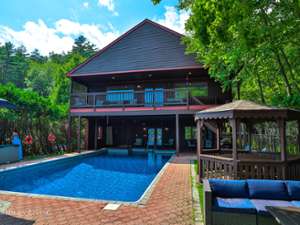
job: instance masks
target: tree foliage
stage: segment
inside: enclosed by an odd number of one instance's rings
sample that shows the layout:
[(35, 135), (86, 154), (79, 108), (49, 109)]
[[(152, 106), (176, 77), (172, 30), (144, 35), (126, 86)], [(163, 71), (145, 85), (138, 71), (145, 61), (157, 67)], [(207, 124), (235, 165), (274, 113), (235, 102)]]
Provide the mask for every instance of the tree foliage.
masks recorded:
[[(190, 16), (185, 26), (187, 35), (184, 39), (188, 53), (195, 54), (199, 62), (203, 63), (209, 71), (210, 76), (216, 80), (220, 81), (224, 89), (232, 88), (236, 98), (243, 98), (273, 105), (284, 106), (288, 106), (300, 108), (300, 21), (300, 2), (297, 0), (263, 0), (259, 1), (253, 0), (245, 0), (241, 1), (235, 0), (179, 0), (178, 8), (184, 9), (190, 12)], [(153, 0), (153, 3), (158, 4), (161, 0)]]
[(49, 144), (47, 140), (48, 135), (51, 131), (55, 133), (59, 142), (66, 145), (66, 128), (69, 104), (70, 79), (66, 77), (66, 73), (96, 52), (94, 45), (90, 44), (84, 36), (80, 36), (76, 39), (72, 50), (66, 54), (58, 54), (52, 53), (48, 56), (42, 56), (37, 49), (27, 55), (25, 47), (16, 48), (10, 43), (6, 43), (0, 47), (0, 98), (6, 99), (18, 106), (17, 111), (0, 110), (0, 143), (12, 134), (12, 129), (17, 129), (20, 133), (23, 140), (26, 134), (31, 134), (34, 139), (33, 145), (30, 150), (26, 149), (28, 154), (37, 154), (44, 153), (48, 151)]

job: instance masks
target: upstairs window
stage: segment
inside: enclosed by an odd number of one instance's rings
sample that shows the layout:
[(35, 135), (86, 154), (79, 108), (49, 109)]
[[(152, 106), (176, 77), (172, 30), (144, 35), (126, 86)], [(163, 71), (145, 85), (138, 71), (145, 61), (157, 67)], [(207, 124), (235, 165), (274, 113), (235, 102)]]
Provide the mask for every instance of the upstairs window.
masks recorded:
[(189, 90), (189, 92), (191, 97), (207, 97), (208, 95), (208, 83), (206, 82), (191, 82), (189, 83), (179, 83), (175, 84), (175, 98), (178, 99), (182, 99), (187, 97), (187, 94)]
[(133, 87), (127, 86), (129, 87), (120, 86), (116, 86), (114, 87), (110, 87), (107, 89), (106, 100), (112, 102), (121, 102), (125, 101), (132, 102), (134, 99), (134, 92)]
[(197, 82), (195, 83), (191, 83), (189, 86), (190, 95), (193, 97), (204, 97), (208, 96), (208, 84), (205, 82)]

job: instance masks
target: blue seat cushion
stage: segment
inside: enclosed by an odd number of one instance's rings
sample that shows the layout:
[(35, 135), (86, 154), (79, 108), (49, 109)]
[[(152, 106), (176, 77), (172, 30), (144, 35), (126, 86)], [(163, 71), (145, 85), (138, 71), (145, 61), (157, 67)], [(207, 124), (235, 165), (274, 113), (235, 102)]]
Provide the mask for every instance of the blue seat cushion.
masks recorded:
[(268, 199), (285, 200), (290, 200), (286, 186), (284, 181), (278, 180), (258, 180), (250, 179), (248, 180), (247, 180), (249, 191), (250, 198), (259, 199)]
[(294, 205), (292, 206), (299, 207), (300, 207), (300, 201), (292, 201), (290, 202)]
[(258, 214), (265, 215), (271, 215), (267, 210), (265, 207), (268, 206), (275, 206), (286, 207), (293, 206), (292, 202), (288, 201), (280, 200), (275, 200), (257, 199), (251, 199), (253, 200), (249, 200), (252, 202), (256, 209)]
[(217, 197), (232, 198), (248, 198), (249, 196), (248, 191), (247, 184), (245, 180), (231, 180), (213, 179), (209, 179), (210, 186), (212, 190), (213, 196)]
[(292, 200), (300, 200), (300, 181), (287, 181), (286, 184), (289, 195)]
[(255, 207), (249, 199), (245, 198), (225, 198), (215, 197), (213, 203), (213, 210), (216, 211), (238, 213), (243, 213), (256, 214), (256, 210)]

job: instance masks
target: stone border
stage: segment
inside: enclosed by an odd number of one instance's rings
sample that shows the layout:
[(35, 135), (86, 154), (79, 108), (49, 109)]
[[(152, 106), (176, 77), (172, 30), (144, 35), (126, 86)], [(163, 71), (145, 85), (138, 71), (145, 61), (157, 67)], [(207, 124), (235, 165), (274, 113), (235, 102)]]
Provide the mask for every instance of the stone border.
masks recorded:
[(195, 173), (195, 169), (194, 160), (190, 160), (191, 166), (190, 168), (191, 170), (191, 175), (192, 191), (193, 213), (195, 224), (196, 225), (204, 225), (202, 212), (201, 209), (200, 202), (200, 198), (198, 190), (196, 184), (197, 186), (197, 174)]
[[(0, 190), (0, 194), (9, 195), (20, 196), (31, 197), (44, 198), (62, 200), (81, 201), (86, 202), (107, 203), (128, 205), (143, 206), (147, 203), (156, 185), (166, 169), (172, 160), (174, 159), (175, 155), (172, 155), (152, 181), (142, 195), (136, 202), (121, 201), (105, 200), (97, 199), (81, 198), (61, 196), (41, 194), (37, 194), (20, 192), (6, 191)], [(36, 162), (29, 163), (6, 168), (0, 170), (0, 173), (10, 171), (16, 170), (28, 167), (62, 160), (67, 159), (76, 158), (81, 156), (85, 156), (90, 154), (92, 155), (94, 154), (106, 152), (106, 149), (84, 152), (69, 156), (64, 156), (41, 160)]]

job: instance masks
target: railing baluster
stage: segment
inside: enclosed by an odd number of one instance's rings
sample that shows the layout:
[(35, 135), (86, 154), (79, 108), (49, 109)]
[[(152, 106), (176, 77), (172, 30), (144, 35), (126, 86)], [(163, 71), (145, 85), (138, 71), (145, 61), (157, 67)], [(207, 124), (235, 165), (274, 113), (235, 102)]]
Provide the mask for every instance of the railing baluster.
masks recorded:
[(199, 105), (213, 103), (210, 99), (215, 97), (192, 97), (190, 88), (182, 88), (166, 89), (160, 88), (157, 90), (154, 88), (147, 90), (140, 91), (138, 90), (134, 91), (128, 90), (129, 91), (105, 92), (76, 93), (71, 94), (71, 107), (92, 107), (96, 108), (104, 106), (118, 107), (135, 106), (146, 106), (144, 105), (155, 107), (159, 106), (174, 105), (180, 105), (189, 107), (194, 104)]

